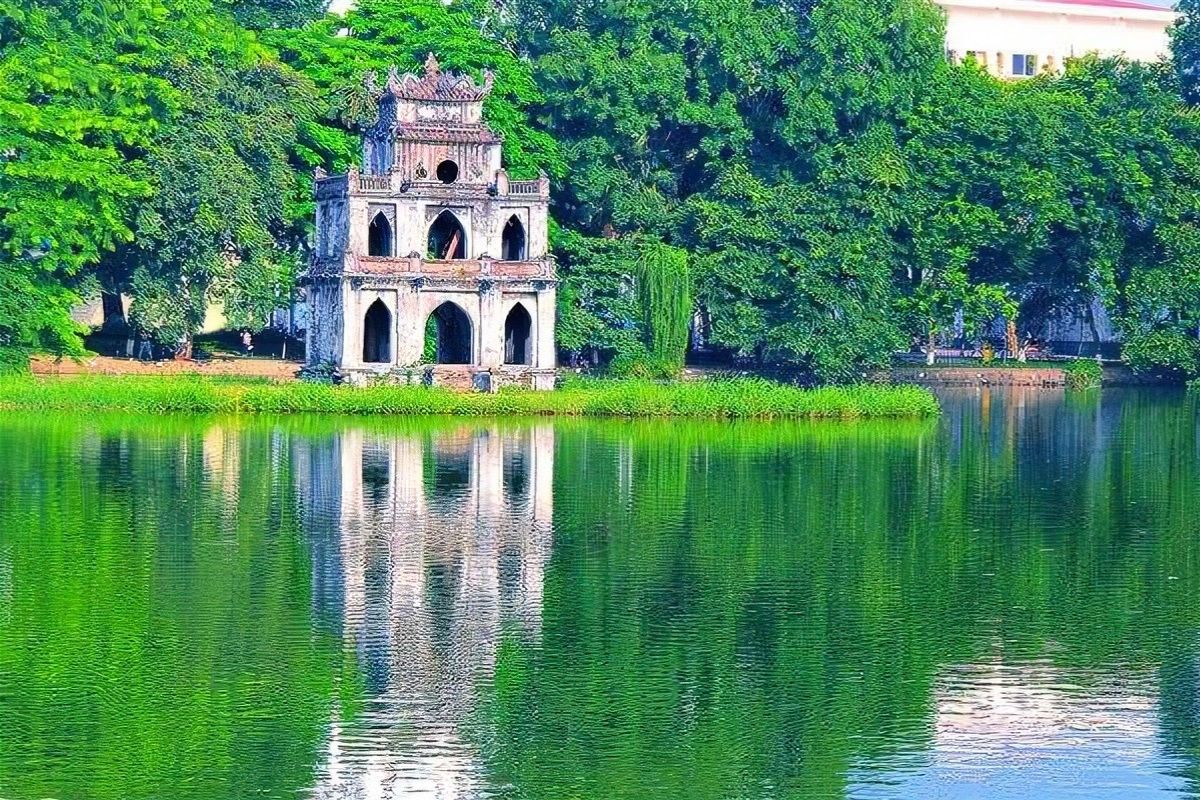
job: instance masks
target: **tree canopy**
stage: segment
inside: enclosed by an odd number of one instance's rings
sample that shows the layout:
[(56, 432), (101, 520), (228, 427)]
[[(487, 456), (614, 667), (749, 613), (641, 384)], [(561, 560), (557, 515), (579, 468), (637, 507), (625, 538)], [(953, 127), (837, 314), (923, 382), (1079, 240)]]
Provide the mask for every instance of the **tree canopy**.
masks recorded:
[(152, 193), (148, 179), (127, 155), (149, 145), (161, 117), (177, 103), (174, 89), (127, 55), (170, 10), (160, 0), (135, 0), (125, 3), (6, 0), (0, 4), (0, 367), (21, 365), (30, 350), (45, 349), (61, 353), (81, 353), (78, 332), (68, 313), (78, 299), (69, 282), (119, 243), (132, 240), (130, 218), (136, 202)]
[[(165, 342), (185, 344), (215, 301), (235, 324), (259, 327), (309, 254), (311, 169), (342, 170), (359, 161), (358, 134), (376, 114), (368, 73), (415, 68), (433, 51), (447, 69), (497, 76), (484, 113), (503, 138), (505, 163), (515, 177), (553, 176), (552, 240), (560, 266), (559, 346), (564, 352), (637, 369), (657, 349), (650, 319), (689, 318), (704, 345), (735, 356), (796, 365), (824, 380), (850, 380), (914, 342), (986, 337), (1004, 322), (1024, 339), (1042, 334), (1052, 320), (1105, 308), (1133, 365), (1200, 374), (1200, 277), (1197, 273), (1197, 9), (1183, 3), (1171, 62), (1140, 64), (1091, 56), (1071, 60), (1060, 73), (1002, 82), (974, 63), (946, 59), (943, 14), (930, 0), (821, 0), (764, 4), (753, 0), (633, 1), (613, 7), (554, 0), (364, 0), (344, 15), (322, 15), (324, 4), (310, 0), (157, 0), (0, 3), (0, 283), (0, 361), (19, 365), (30, 350), (81, 352), (71, 306), (95, 287), (133, 295), (133, 320)], [(647, 258), (671, 253), (684, 259), (669, 292), (646, 272)]]

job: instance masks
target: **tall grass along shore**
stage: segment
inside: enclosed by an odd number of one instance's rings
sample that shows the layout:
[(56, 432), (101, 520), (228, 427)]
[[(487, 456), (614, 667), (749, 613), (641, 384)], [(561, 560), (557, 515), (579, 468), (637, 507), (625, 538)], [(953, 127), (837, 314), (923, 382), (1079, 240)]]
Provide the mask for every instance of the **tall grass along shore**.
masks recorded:
[(853, 385), (803, 389), (758, 379), (721, 380), (665, 384), (639, 380), (577, 380), (553, 391), (504, 390), (496, 394), (462, 393), (435, 387), (403, 386), (354, 387), (181, 376), (90, 376), (74, 378), (46, 378), (17, 376), (0, 378), (0, 409), (118, 410), (173, 412), (374, 414), (381, 415), (465, 415), (469, 416), (534, 415), (783, 419), (788, 418), (837, 418), (844, 419), (929, 417), (939, 413), (938, 403), (928, 389), (912, 386)]

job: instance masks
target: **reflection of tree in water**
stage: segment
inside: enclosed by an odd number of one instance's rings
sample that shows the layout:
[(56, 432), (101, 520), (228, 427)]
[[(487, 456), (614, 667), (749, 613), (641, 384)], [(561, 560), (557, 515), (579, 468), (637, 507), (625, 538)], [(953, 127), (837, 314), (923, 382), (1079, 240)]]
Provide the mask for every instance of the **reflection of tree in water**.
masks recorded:
[(1162, 735), (1166, 751), (1181, 758), (1185, 766), (1180, 771), (1194, 789), (1200, 788), (1200, 663), (1195, 644), (1191, 642), (1189, 647), (1183, 647), (1164, 663), (1160, 671), (1160, 695), (1159, 712), (1162, 728)]
[[(1200, 608), (1200, 496), (1196, 409), (1169, 397), (1110, 393), (1083, 403), (1047, 393), (991, 394), (950, 403), (938, 431), (909, 436), (869, 426), (781, 433), (780, 429), (604, 426), (561, 439), (556, 467), (572, 502), (558, 504), (540, 647), (508, 642), (502, 647), (480, 737), (496, 785), (518, 785), (524, 797), (842, 797), (850, 776), (919, 763), (932, 744), (931, 725), (941, 677), (963, 664), (1016, 670), (1037, 662), (1044, 676), (1105, 698), (1115, 692), (1153, 692), (1153, 667), (1185, 649), (1194, 663)], [(1183, 731), (1166, 748), (1197, 763), (1193, 705), (1175, 703)], [(1195, 697), (1195, 677), (1173, 671)], [(1115, 717), (1097, 722), (1119, 730), (1129, 722)]]
[[(389, 422), (347, 429), (299, 421), (273, 426), (5, 419), (0, 434), (0, 687), (7, 724), (0, 730), (0, 795), (219, 797), (285, 794), (466, 797), (491, 792), (523, 797), (842, 797), (866, 780), (890, 780), (896, 767), (925, 767), (944, 738), (987, 735), (999, 695), (971, 693), (984, 676), (999, 683), (1018, 723), (1053, 736), (1092, 695), (1157, 703), (1157, 744), (1193, 788), (1200, 788), (1197, 638), (1200, 633), (1200, 462), (1196, 408), (1171, 396), (1107, 392), (1080, 401), (1043, 393), (971, 393), (934, 425), (734, 425), (607, 423), (511, 428)], [(550, 558), (551, 488), (556, 544)]]
[(288, 795), (311, 783), (339, 668), (337, 641), (310, 626), (310, 566), (286, 442), (261, 428), (215, 425), (208, 421), (152, 418), (19, 418), (8, 414), (0, 427), (0, 551), (8, 561), (10, 612), (0, 620), (0, 794), (7, 797), (212, 798)]

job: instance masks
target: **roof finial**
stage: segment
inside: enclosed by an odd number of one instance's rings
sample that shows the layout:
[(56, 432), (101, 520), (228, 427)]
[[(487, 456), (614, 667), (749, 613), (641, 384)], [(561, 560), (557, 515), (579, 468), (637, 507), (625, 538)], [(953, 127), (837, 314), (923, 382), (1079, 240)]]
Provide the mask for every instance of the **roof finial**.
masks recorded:
[(439, 76), (440, 68), (438, 60), (432, 52), (430, 52), (425, 62), (425, 72), (426, 76), (431, 78)]

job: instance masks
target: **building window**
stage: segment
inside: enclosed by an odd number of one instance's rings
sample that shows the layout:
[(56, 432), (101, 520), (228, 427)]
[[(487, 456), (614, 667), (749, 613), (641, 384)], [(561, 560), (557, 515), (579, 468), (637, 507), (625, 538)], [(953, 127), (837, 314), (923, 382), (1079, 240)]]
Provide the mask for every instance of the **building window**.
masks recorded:
[(429, 229), (428, 240), (427, 258), (435, 260), (464, 259), (466, 255), (465, 241), (466, 235), (462, 225), (454, 214), (448, 210), (443, 210)]
[(473, 338), (470, 319), (464, 311), (453, 302), (446, 301), (437, 308), (426, 321), (426, 359), (441, 364), (468, 364), (472, 362), (472, 344)]
[(531, 334), (532, 330), (532, 320), (530, 315), (522, 305), (518, 303), (512, 309), (505, 320), (504, 333), (504, 364), (530, 365), (532, 352)]
[(391, 315), (388, 309), (381, 299), (376, 299), (368, 309), (364, 317), (363, 342), (363, 363), (389, 363), (391, 359)]
[(526, 239), (524, 227), (515, 213), (508, 220), (502, 233), (502, 239), (501, 256), (503, 260), (512, 261), (524, 260), (526, 256)]
[(1012, 74), (1015, 76), (1032, 76), (1036, 74), (1037, 68), (1037, 56), (1029, 54), (1014, 54), (1012, 57)]
[(368, 255), (379, 257), (390, 257), (392, 253), (392, 234), (391, 227), (385, 214), (381, 211), (374, 215), (369, 225), (368, 234)]
[(435, 173), (440, 182), (447, 184), (455, 183), (459, 174), (459, 169), (457, 164), (451, 160), (444, 160), (437, 165)]

